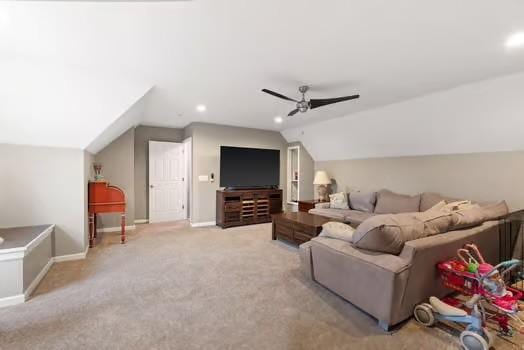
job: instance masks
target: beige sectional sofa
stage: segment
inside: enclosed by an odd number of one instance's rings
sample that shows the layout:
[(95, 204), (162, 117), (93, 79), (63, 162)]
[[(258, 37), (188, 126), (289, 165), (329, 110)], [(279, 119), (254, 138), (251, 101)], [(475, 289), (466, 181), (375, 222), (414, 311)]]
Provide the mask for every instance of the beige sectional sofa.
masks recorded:
[[(436, 270), (437, 263), (455, 256), (457, 250), (467, 243), (476, 243), (488, 261), (497, 263), (499, 250), (499, 218), (508, 212), (505, 202), (494, 204), (483, 206), (481, 211), (483, 219), (475, 224), (463, 225), (470, 227), (454, 228), (447, 232), (429, 235), (422, 238), (407, 241), (401, 245), (399, 251), (391, 253), (359, 248), (357, 244), (338, 239), (319, 237), (301, 245), (299, 249), (302, 269), (308, 277), (326, 287), (377, 319), (381, 327), (386, 329), (410, 317), (416, 304), (427, 300), (432, 295), (442, 297), (451, 291), (443, 287)], [(362, 221), (380, 214), (370, 213), (358, 214), (349, 209), (344, 212), (340, 209), (316, 208), (309, 212), (348, 221), (354, 226), (358, 226)], [(419, 209), (429, 209), (435, 204), (447, 198), (433, 193), (426, 193), (419, 196)], [(389, 191), (386, 195), (388, 202), (396, 196)], [(380, 204), (381, 192), (378, 193), (376, 207), (383, 208)], [(393, 217), (387, 214), (380, 216), (386, 219)], [(387, 229), (387, 225), (383, 225), (380, 229)], [(381, 221), (377, 218), (372, 221)]]

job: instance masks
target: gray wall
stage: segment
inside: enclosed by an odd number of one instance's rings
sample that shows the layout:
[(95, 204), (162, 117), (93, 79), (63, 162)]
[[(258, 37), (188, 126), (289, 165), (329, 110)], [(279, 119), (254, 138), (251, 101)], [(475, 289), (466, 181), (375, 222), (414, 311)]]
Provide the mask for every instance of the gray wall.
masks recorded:
[(184, 133), (183, 129), (168, 128), (144, 126), (138, 126), (135, 130), (134, 155), (135, 157), (135, 170), (134, 174), (135, 182), (134, 190), (135, 194), (135, 218), (138, 220), (148, 219), (149, 196), (148, 177), (148, 141), (175, 142), (182, 142), (184, 138)]
[[(184, 137), (192, 137), (193, 153), (193, 188), (192, 215), (192, 222), (198, 223), (215, 221), (216, 191), (219, 187), (220, 177), (219, 155), (220, 145), (274, 149), (279, 149), (281, 158), (280, 173), (280, 182), (281, 186), (285, 185), (287, 143), (279, 132), (201, 123), (193, 123), (186, 128)], [(215, 173), (215, 182), (198, 182), (198, 175), (209, 175)]]
[(85, 252), (87, 232), (85, 222), (86, 213), (85, 208), (86, 197), (85, 184), (85, 156), (84, 151), (79, 149), (44, 147), (0, 144), (0, 174), (2, 180), (0, 184), (0, 227), (6, 227), (49, 224), (55, 224), (54, 255), (65, 255)]
[(52, 257), (52, 238), (53, 234), (51, 234), (43, 240), (36, 246), (33, 249), (29, 254), (24, 257), (23, 262), (23, 288), (24, 292), (27, 290), (31, 283), (35, 280), (38, 275), (44, 268), (48, 263)]
[(386, 188), (403, 193), (413, 194), (425, 191), (433, 191), (455, 197), (483, 201), (505, 199), (512, 210), (524, 208), (524, 182), (522, 178), (524, 174), (524, 151), (509, 152), (479, 153), (466, 154), (378, 158), (354, 160), (326, 161), (315, 162), (316, 170), (324, 169), (336, 182), (336, 190), (340, 191), (359, 190), (375, 190)]
[[(102, 163), (102, 174), (107, 181), (112, 185), (117, 186), (125, 192), (126, 198), (126, 225), (133, 225), (135, 216), (134, 171), (134, 128), (131, 128), (95, 155), (95, 161)], [(120, 214), (104, 214), (98, 216), (98, 226), (107, 228), (120, 226)]]

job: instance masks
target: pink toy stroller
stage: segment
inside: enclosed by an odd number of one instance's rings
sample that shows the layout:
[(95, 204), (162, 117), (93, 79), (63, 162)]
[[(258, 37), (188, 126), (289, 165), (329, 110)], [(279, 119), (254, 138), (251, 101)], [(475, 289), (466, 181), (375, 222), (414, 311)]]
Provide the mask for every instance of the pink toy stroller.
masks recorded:
[(426, 326), (433, 326), (436, 320), (446, 320), (466, 324), (466, 330), (460, 334), (461, 345), (465, 349), (488, 349), (493, 340), (486, 328), (486, 322), (493, 322), (497, 324), (500, 334), (508, 336), (513, 335), (513, 328), (509, 321), (515, 321), (519, 330), (524, 333), (524, 322), (518, 317), (519, 307), (519, 300), (524, 296), (521, 292), (505, 285), (503, 276), (522, 264), (521, 260), (509, 260), (493, 266), (485, 262), (476, 245), (466, 245), (463, 249), (459, 249), (457, 253), (459, 258), (439, 263), (437, 267), (444, 285), (467, 296), (472, 296), (467, 302), (451, 297), (446, 298), (442, 301), (434, 297), (430, 297), (430, 303), (419, 304), (415, 307), (414, 316), (420, 323)]

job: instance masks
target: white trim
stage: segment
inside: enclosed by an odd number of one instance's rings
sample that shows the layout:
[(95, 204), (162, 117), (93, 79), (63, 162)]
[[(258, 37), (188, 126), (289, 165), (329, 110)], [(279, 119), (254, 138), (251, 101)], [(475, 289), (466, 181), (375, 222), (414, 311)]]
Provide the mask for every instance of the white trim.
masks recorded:
[(134, 220), (134, 224), (146, 224), (150, 221), (147, 219), (136, 219), (138, 220)]
[(20, 260), (24, 258), (26, 252), (18, 250), (16, 251), (15, 251), (4, 253), (0, 253), (0, 261)]
[[(89, 247), (87, 247), (85, 251), (81, 253), (51, 257), (46, 264), (23, 293), (13, 296), (2, 298), (0, 298), (0, 308), (3, 307), (24, 303), (28, 299), (45, 276), (54, 263), (77, 260), (85, 259), (87, 255)], [(19, 251), (21, 250), (0, 255), (0, 261), (13, 260), (23, 260), (26, 254), (26, 251)], [(29, 243), (35, 245), (42, 241), (44, 238), (36, 239)], [(48, 235), (46, 232), (46, 238)]]
[(25, 298), (24, 294), (20, 294), (16, 295), (8, 297), (0, 298), (0, 308), (13, 305), (20, 304), (25, 302)]
[(190, 223), (191, 227), (199, 227), (210, 226), (214, 226), (216, 225), (216, 221), (211, 221), (209, 222), (202, 222), (194, 223), (192, 222)]
[[(117, 232), (121, 231), (121, 227), (119, 225), (118, 227), (114, 227), (100, 228), (96, 230), (101, 233), (113, 232)], [(125, 226), (125, 230), (135, 230), (137, 226), (133, 225), (129, 225), (131, 226)]]
[(48, 262), (39, 273), (24, 292), (24, 301), (27, 300), (34, 290), (45, 276), (54, 262), (54, 258), (51, 257)]
[(50, 235), (53, 231), (55, 227), (54, 223), (53, 225), (49, 226), (45, 231), (40, 234), (34, 239), (26, 245), (26, 255), (31, 251), (42, 241)]
[[(291, 195), (292, 191), (291, 190), (293, 183), (296, 183), (297, 192), (296, 195), (296, 201), (300, 200), (300, 184), (301, 180), (300, 165), (300, 154), (301, 148), (299, 144), (294, 146), (289, 146), (287, 149), (287, 167), (286, 174), (287, 172), (286, 181), (286, 195), (287, 203), (291, 205), (297, 205), (299, 204), (291, 201)], [(294, 180), (291, 155), (295, 149), (297, 153), (297, 168), (296, 170), (298, 174), (298, 181)]]
[(80, 253), (65, 255), (57, 256), (53, 257), (53, 262), (57, 262), (55, 263), (61, 262), (77, 260), (81, 260), (86, 258), (89, 249), (89, 245), (84, 252)]
[(51, 225), (38, 235), (31, 241), (23, 247), (19, 247), (7, 249), (0, 249), (0, 261), (14, 260), (23, 257), (33, 250), (38, 244), (49, 236), (53, 232), (55, 225)]

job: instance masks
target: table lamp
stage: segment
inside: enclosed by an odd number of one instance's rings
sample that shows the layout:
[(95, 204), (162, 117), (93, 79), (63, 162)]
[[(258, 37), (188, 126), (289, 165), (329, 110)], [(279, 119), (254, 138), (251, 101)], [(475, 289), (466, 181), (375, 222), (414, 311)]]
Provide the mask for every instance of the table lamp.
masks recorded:
[(318, 192), (319, 200), (323, 201), (327, 201), (327, 185), (331, 184), (331, 180), (328, 175), (326, 171), (320, 170), (316, 172), (313, 184), (318, 186)]

